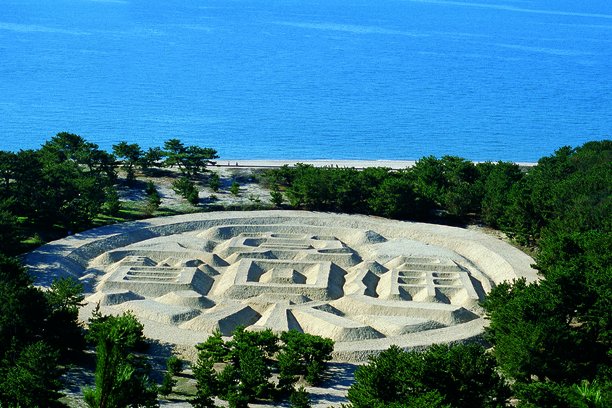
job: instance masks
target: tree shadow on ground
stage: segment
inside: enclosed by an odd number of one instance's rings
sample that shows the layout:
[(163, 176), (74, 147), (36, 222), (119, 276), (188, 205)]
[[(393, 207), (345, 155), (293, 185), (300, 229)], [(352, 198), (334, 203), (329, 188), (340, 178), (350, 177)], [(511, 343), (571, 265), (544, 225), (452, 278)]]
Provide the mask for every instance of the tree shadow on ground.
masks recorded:
[(317, 386), (308, 389), (310, 400), (313, 405), (322, 405), (348, 403), (346, 396), (349, 388), (354, 381), (354, 375), (356, 370), (359, 366), (355, 364), (334, 362), (335, 363), (329, 363), (326, 375), (327, 379)]

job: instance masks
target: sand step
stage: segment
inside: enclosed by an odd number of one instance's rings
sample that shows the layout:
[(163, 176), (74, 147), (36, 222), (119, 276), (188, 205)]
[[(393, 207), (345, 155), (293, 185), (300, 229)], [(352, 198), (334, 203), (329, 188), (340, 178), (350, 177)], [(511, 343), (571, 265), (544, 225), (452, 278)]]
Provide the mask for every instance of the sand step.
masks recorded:
[(366, 339), (382, 338), (384, 335), (368, 325), (343, 317), (313, 308), (296, 308), (291, 311), (305, 332), (330, 338), (336, 341), (354, 341)]

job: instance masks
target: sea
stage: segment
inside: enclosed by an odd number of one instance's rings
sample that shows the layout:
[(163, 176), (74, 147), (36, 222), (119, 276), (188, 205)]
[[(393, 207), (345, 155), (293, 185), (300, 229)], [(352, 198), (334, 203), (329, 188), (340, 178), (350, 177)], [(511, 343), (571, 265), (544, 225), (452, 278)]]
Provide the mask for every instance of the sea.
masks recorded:
[(67, 0), (0, 0), (0, 151), (36, 148), (60, 131), (74, 132), (106, 149), (123, 140), (146, 147), (162, 146), (164, 141), (176, 137), (186, 144), (215, 148), (223, 159), (381, 159), (412, 160), (427, 156), (457, 155), (472, 160), (533, 162), (563, 146), (612, 138), (612, 0)]

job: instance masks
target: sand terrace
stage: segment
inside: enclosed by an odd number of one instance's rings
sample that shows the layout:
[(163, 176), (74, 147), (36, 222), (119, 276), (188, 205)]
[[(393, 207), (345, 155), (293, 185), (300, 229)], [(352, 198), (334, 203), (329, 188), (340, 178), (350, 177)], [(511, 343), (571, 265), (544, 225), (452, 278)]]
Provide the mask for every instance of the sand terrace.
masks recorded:
[(429, 224), (401, 222), (372, 217), (292, 211), (256, 211), (189, 214), (103, 227), (47, 244), (25, 257), (38, 285), (47, 286), (56, 276), (73, 276), (85, 284), (88, 306), (83, 309), (82, 319), (87, 318), (93, 305), (100, 303), (103, 313), (116, 313), (131, 309), (145, 325), (145, 336), (190, 348), (217, 329), (227, 336), (239, 324), (254, 330), (270, 328), (276, 331), (295, 329), (332, 338), (336, 343), (334, 358), (339, 361), (363, 361), (371, 354), (396, 344), (406, 348), (418, 348), (434, 343), (464, 341), (481, 336), (485, 322), (478, 303), (496, 283), (524, 276), (529, 280), (536, 280), (536, 273), (530, 266), (534, 260), (515, 248), (493, 237), (465, 229)]

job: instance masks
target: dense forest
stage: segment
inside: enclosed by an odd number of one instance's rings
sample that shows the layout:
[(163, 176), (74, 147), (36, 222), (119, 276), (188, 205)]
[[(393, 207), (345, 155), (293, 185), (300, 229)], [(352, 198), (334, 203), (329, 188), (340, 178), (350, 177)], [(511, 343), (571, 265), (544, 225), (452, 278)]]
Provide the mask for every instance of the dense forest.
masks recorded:
[[(512, 163), (474, 163), (454, 156), (422, 158), (414, 167), (398, 171), (387, 169), (317, 168), (305, 165), (269, 170), (261, 179), (270, 188), (272, 201), (279, 207), (376, 215), (391, 218), (455, 224), (479, 223), (502, 231), (533, 254), (542, 280), (529, 284), (522, 280), (497, 285), (483, 304), (490, 322), (485, 334), (490, 350), (477, 346), (437, 346), (418, 354), (391, 348), (359, 369), (348, 397), (354, 407), (501, 407), (511, 403), (523, 407), (603, 407), (612, 405), (612, 327), (612, 239), (611, 235), (612, 169), (612, 141), (596, 141), (574, 148), (564, 147), (524, 169)], [(156, 406), (158, 388), (150, 379), (150, 367), (138, 352), (144, 342), (142, 327), (132, 315), (112, 316), (93, 315), (87, 329), (77, 321), (77, 310), (83, 299), (79, 283), (60, 279), (46, 292), (33, 287), (31, 279), (15, 256), (41, 243), (99, 224), (101, 215), (116, 213), (121, 206), (116, 183), (133, 181), (140, 173), (164, 166), (179, 168), (176, 190), (193, 197), (194, 181), (218, 155), (214, 149), (186, 145), (172, 138), (161, 147), (146, 150), (123, 141), (108, 152), (76, 135), (61, 132), (37, 150), (0, 153), (0, 406), (42, 407), (58, 405), (61, 372), (86, 348), (97, 350), (96, 386), (84, 392), (89, 406)], [(204, 390), (207, 394), (200, 406), (209, 406), (209, 395), (234, 395), (236, 390)], [(153, 207), (160, 204), (155, 186), (147, 186), (146, 196)], [(201, 378), (212, 375), (206, 367), (215, 359), (208, 357), (199, 363)], [(241, 354), (231, 354), (231, 343), (223, 360), (231, 368)], [(266, 353), (258, 337), (245, 353)], [(118, 400), (106, 400), (105, 388), (119, 389)], [(303, 394), (295, 393), (295, 406), (308, 404)], [(258, 395), (253, 389), (246, 394), (247, 400)], [(126, 176), (118, 180), (118, 169)]]

